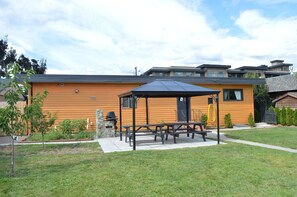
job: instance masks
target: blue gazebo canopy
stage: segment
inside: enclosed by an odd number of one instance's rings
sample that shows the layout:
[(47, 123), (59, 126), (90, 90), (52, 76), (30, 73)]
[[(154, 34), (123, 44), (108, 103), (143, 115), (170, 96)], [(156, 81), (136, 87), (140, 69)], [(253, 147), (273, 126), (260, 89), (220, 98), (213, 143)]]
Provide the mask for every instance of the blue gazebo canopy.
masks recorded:
[(143, 85), (123, 94), (119, 95), (119, 97), (129, 97), (133, 95), (139, 97), (187, 97), (200, 96), (207, 95), (218, 94), (220, 91), (202, 87), (200, 86), (185, 83), (177, 81), (171, 80), (162, 79), (158, 79)]

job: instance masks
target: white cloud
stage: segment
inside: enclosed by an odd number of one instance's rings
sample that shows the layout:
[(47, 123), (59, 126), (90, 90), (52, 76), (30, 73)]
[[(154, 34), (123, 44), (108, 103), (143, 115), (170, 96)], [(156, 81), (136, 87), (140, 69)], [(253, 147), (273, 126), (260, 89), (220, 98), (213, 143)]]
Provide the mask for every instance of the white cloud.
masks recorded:
[(292, 63), (296, 63), (297, 57), (297, 39), (296, 35), (297, 31), (297, 17), (292, 17), (281, 19), (276, 19), (272, 20), (264, 17), (258, 11), (254, 10), (247, 10), (240, 15), (240, 17), (236, 20), (236, 24), (243, 29), (245, 33), (250, 37), (246, 39), (242, 39), (243, 49), (246, 49), (246, 55), (253, 57), (260, 57), (273, 59), (274, 58), (279, 57), (286, 60), (287, 62), (292, 61)]
[(297, 62), (296, 55), (297, 48), (296, 29), (296, 18), (292, 18), (272, 20), (264, 17), (256, 10), (245, 11), (235, 20), (237, 25), (243, 30), (246, 36), (231, 36), (228, 29), (212, 29), (203, 15), (193, 7), (200, 6), (200, 1), (166, 0), (161, 1), (157, 0), (97, 0), (74, 0), (70, 1), (38, 0), (28, 2), (24, 0), (14, 1), (4, 0), (0, 8), (0, 28), (4, 35), (9, 34), (8, 40), (15, 46), (26, 52), (40, 55), (36, 59), (44, 57), (47, 59), (48, 73), (105, 74), (133, 74), (135, 65), (143, 71), (153, 66), (162, 66), (209, 63), (218, 63), (231, 64), (235, 66), (248, 65), (258, 65), (266, 63), (276, 57), (282, 58), (291, 63)]

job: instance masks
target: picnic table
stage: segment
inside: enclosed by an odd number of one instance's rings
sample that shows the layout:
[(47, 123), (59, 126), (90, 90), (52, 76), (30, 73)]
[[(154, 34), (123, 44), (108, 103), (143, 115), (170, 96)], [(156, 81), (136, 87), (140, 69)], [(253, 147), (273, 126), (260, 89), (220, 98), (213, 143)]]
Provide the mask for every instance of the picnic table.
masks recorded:
[[(174, 122), (172, 123), (148, 124), (145, 124), (135, 125), (135, 135), (137, 136), (141, 136), (154, 135), (154, 141), (156, 141), (157, 137), (160, 137), (162, 141), (162, 144), (164, 144), (164, 136), (166, 141), (168, 140), (168, 135), (172, 135), (174, 139), (174, 143), (176, 143), (176, 137), (179, 137), (180, 134), (185, 134), (189, 137), (190, 134), (192, 134), (192, 139), (194, 139), (195, 134), (200, 134), (205, 142), (206, 140), (205, 136), (206, 137), (208, 132), (212, 132), (211, 131), (205, 130), (203, 127), (204, 124), (200, 122)], [(131, 147), (131, 142), (133, 138), (133, 125), (125, 125), (121, 127), (125, 130), (125, 141), (126, 143), (128, 138), (129, 139), (129, 143)], [(120, 139), (122, 142), (122, 131), (120, 131)]]
[[(162, 124), (142, 124), (138, 125), (135, 125), (135, 135), (137, 136), (141, 136), (154, 135), (154, 141), (156, 141), (157, 137), (161, 137), (162, 143), (163, 145), (164, 143), (164, 137), (165, 133), (164, 132), (165, 130), (161, 129), (165, 126)], [(125, 132), (125, 142), (127, 142), (128, 137), (129, 139), (129, 143), (131, 147), (131, 141), (133, 138), (133, 125), (126, 125), (121, 127), (124, 128)], [(122, 142), (122, 131), (120, 131), (120, 139)]]
[(205, 136), (207, 136), (207, 133), (212, 131), (205, 130), (203, 127), (204, 124), (200, 122), (176, 122), (172, 123), (163, 123), (163, 125), (167, 127), (165, 134), (166, 136), (166, 140), (168, 139), (168, 135), (172, 135), (174, 139), (174, 143), (176, 143), (176, 137), (179, 137), (180, 134), (187, 134), (188, 138), (190, 133), (192, 134), (192, 139), (194, 139), (195, 134), (203, 135), (202, 136), (203, 140), (206, 141)]

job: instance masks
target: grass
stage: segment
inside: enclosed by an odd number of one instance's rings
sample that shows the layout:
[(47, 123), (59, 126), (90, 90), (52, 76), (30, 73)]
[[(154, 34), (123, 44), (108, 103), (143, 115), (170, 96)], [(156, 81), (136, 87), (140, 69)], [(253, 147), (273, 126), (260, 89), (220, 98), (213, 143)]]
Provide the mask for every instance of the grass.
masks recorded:
[(274, 127), (276, 128), (255, 129), (244, 130), (228, 131), (222, 131), (227, 134), (226, 135), (227, 137), (245, 140), (257, 142), (274, 145), (290, 148), (297, 149), (297, 128), (295, 127)]
[(230, 143), (229, 144), (210, 147), (190, 148), (161, 151), (140, 151), (103, 154), (97, 143), (90, 143), (86, 144), (66, 145), (46, 145), (44, 152), (40, 145), (17, 146), (16, 171), (16, 177), (9, 178), (9, 166), (10, 152), (9, 147), (0, 147), (0, 196), (297, 196), (297, 158), (296, 154), (250, 146)]

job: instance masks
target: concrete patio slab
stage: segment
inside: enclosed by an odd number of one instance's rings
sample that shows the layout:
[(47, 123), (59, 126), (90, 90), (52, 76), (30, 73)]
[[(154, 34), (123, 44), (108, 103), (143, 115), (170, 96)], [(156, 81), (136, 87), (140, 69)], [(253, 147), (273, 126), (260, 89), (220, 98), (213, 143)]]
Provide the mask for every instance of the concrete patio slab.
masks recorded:
[[(137, 139), (136, 150), (164, 150), (182, 148), (200, 147), (217, 145), (217, 141), (208, 139), (205, 143), (202, 138), (197, 136), (193, 139), (190, 137), (185, 136), (187, 135), (179, 135), (181, 137), (177, 138), (177, 142), (178, 143), (174, 144), (172, 136), (169, 136), (167, 141), (165, 141), (165, 144), (162, 144), (161, 139), (157, 137), (157, 141), (154, 141), (154, 137), (152, 136), (139, 136), (135, 139)], [(123, 138), (123, 141), (120, 141), (119, 137), (115, 137), (111, 138), (102, 138), (98, 139), (98, 141), (104, 153), (118, 152), (125, 151), (132, 151), (134, 147), (130, 146), (129, 147), (129, 142), (126, 143)], [(221, 144), (227, 144), (222, 142), (221, 142)]]

